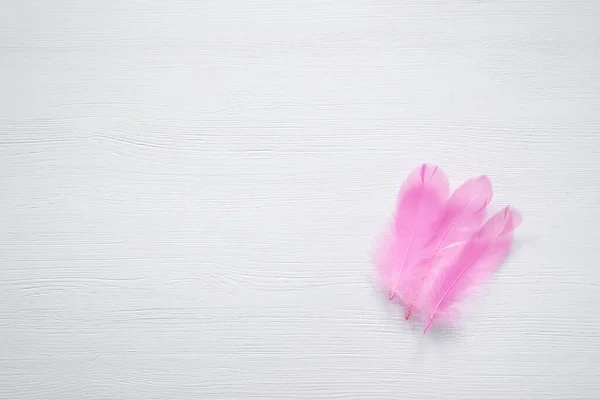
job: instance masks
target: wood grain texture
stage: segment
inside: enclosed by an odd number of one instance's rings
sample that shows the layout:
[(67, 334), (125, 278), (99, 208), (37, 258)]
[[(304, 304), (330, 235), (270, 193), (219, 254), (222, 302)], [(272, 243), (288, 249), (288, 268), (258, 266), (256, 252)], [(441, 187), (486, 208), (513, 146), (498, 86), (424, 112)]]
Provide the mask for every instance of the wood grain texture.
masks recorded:
[[(162, 399), (321, 399), (552, 400), (600, 398), (600, 269), (600, 173), (600, 3), (596, 1), (299, 0), (167, 1), (2, 1), (0, 13), (0, 400)], [(455, 183), (485, 172), (495, 184), (494, 208), (512, 204), (525, 215), (513, 253), (461, 326), (453, 332), (423, 336), (420, 329), (411, 330), (370, 281), (372, 244), (393, 208), (397, 188), (409, 170), (422, 161), (438, 162)]]

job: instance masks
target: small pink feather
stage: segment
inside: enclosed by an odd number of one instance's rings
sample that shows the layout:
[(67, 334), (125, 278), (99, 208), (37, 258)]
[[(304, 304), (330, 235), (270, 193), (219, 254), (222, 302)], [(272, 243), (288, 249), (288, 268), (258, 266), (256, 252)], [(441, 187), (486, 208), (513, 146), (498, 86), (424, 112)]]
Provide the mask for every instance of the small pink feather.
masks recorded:
[(521, 224), (521, 217), (518, 211), (510, 207), (507, 207), (490, 218), (471, 238), (453, 262), (433, 275), (431, 285), (423, 296), (419, 308), (428, 317), (425, 334), (434, 320), (447, 321), (451, 318), (451, 311), (456, 302), (466, 296), (470, 291), (489, 278), (499, 267), (508, 253), (513, 240), (513, 232)]
[(438, 166), (423, 164), (409, 175), (401, 188), (399, 193), (393, 225), (384, 239), (384, 245), (377, 257), (377, 261), (381, 281), (390, 293), (390, 299), (397, 295), (406, 305), (415, 301), (417, 293), (412, 285), (415, 269), (422, 257), (422, 253), (442, 215), (449, 191), (448, 181), (443, 171)]
[(423, 250), (422, 259), (419, 265), (415, 267), (412, 275), (406, 283), (409, 287), (406, 291), (413, 290), (407, 305), (406, 319), (408, 319), (416, 304), (424, 287), (425, 278), (429, 274), (439, 271), (453, 262), (476, 230), (480, 227), (485, 217), (486, 209), (492, 198), (492, 186), (490, 180), (485, 175), (468, 180), (456, 189), (445, 205), (443, 215), (440, 222), (435, 228), (432, 237)]

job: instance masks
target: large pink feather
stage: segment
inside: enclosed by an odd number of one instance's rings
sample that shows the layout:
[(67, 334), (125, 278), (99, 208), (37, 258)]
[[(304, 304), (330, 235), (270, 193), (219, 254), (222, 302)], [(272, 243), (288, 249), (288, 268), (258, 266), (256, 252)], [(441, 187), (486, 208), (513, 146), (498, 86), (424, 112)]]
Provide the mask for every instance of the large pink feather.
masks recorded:
[(408, 319), (420, 296), (426, 276), (431, 272), (439, 271), (453, 262), (473, 234), (481, 225), (485, 217), (486, 209), (492, 198), (492, 186), (490, 180), (485, 175), (467, 181), (456, 189), (445, 205), (443, 216), (432, 237), (423, 251), (423, 259), (410, 277), (412, 281), (407, 282), (406, 291), (413, 291), (405, 297), (410, 299), (407, 305), (406, 319)]
[(493, 216), (475, 233), (455, 260), (451, 265), (441, 270), (434, 279), (428, 292), (423, 298), (421, 308), (429, 318), (425, 330), (425, 334), (434, 320), (449, 320), (450, 312), (456, 301), (462, 299), (473, 289), (490, 277), (493, 272), (497, 270), (509, 251), (512, 242), (513, 232), (521, 223), (521, 217), (518, 211), (510, 207), (507, 207)]
[(415, 267), (422, 257), (422, 252), (426, 244), (430, 240), (435, 227), (439, 221), (449, 190), (448, 181), (444, 173), (438, 166), (423, 164), (409, 175), (400, 190), (393, 225), (384, 239), (384, 246), (378, 256), (380, 278), (387, 289), (391, 292), (390, 299), (397, 295), (404, 302), (411, 300), (407, 296), (413, 295), (407, 289)]

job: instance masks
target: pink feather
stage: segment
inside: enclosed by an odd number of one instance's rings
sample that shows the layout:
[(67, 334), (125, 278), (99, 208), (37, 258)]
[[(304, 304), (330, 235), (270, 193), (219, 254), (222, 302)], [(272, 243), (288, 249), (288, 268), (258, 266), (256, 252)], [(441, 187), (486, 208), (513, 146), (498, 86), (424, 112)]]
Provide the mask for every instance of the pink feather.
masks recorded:
[(451, 318), (451, 311), (456, 302), (464, 297), (478, 285), (489, 278), (499, 267), (508, 253), (513, 240), (513, 232), (521, 224), (521, 217), (518, 211), (508, 206), (490, 218), (471, 238), (454, 261), (448, 266), (442, 269), (433, 277), (432, 282), (421, 302), (419, 308), (428, 318), (425, 334), (434, 320), (446, 321)]
[(414, 302), (416, 294), (413, 289), (412, 283), (414, 270), (422, 256), (422, 252), (431, 237), (435, 227), (442, 214), (449, 190), (448, 181), (444, 173), (438, 166), (424, 164), (418, 168), (412, 171), (405, 181), (399, 193), (393, 225), (384, 239), (384, 247), (379, 251), (377, 263), (379, 268), (380, 279), (390, 293), (390, 299), (397, 295), (405, 304)]
[(443, 216), (439, 224), (436, 228), (431, 239), (423, 250), (423, 257), (418, 267), (416, 267), (407, 284), (413, 292), (410, 297), (412, 301), (407, 304), (406, 320), (416, 305), (415, 302), (420, 296), (427, 274), (439, 271), (453, 262), (473, 234), (481, 225), (485, 217), (486, 209), (492, 198), (492, 186), (490, 180), (484, 175), (467, 181), (456, 189), (445, 205)]

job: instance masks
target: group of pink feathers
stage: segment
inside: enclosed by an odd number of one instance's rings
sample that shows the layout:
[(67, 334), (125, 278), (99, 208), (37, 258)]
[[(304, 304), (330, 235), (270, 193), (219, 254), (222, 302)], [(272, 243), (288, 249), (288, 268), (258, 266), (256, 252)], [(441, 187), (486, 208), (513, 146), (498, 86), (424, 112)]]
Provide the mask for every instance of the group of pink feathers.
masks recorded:
[(469, 295), (477, 286), (487, 280), (503, 261), (508, 253), (513, 240), (513, 232), (521, 224), (521, 216), (517, 210), (507, 206), (485, 221), (487, 209), (492, 197), (492, 184), (485, 175), (466, 181), (449, 196), (449, 182), (442, 169), (434, 165), (423, 164), (409, 175), (400, 189), (393, 222), (384, 237), (376, 256), (376, 262), (381, 282), (390, 294), (390, 299), (399, 299), (406, 311), (405, 318), (416, 317), (425, 322), (425, 334), (432, 324), (449, 324), (456, 318), (457, 302)]

